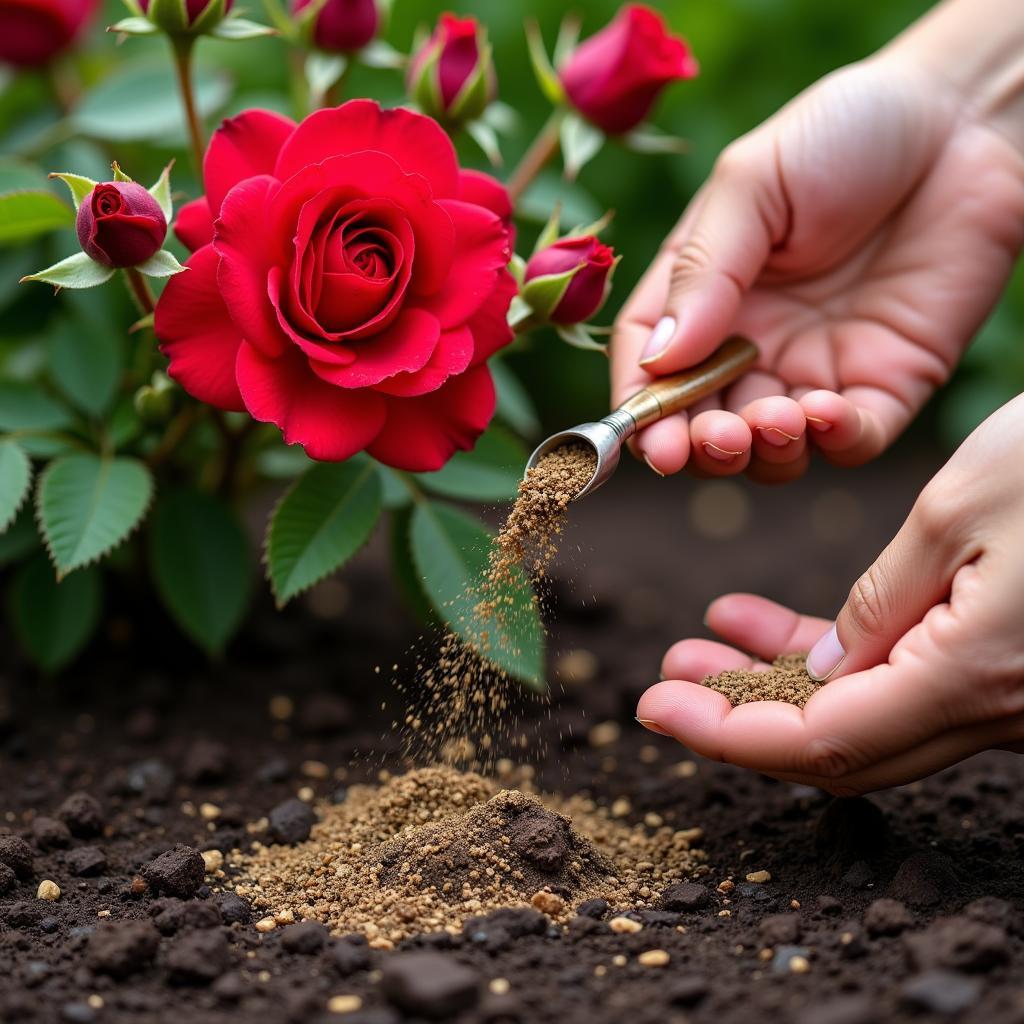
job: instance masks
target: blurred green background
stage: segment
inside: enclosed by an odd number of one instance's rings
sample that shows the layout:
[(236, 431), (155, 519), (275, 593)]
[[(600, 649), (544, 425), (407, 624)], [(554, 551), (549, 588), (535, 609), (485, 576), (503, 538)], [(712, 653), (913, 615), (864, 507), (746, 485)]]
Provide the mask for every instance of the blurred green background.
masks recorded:
[[(871, 53), (926, 10), (927, 0), (865, 0), (823, 3), (819, 0), (672, 0), (654, 4), (689, 41), (703, 68), (699, 79), (670, 88), (655, 113), (658, 125), (693, 141), (688, 155), (643, 157), (609, 145), (583, 172), (578, 186), (567, 188), (552, 174), (541, 187), (540, 206), (548, 206), (561, 193), (572, 208), (617, 211), (607, 237), (624, 256), (606, 315), (609, 321), (722, 148), (826, 72)], [(551, 47), (564, 12), (579, 9), (587, 35), (607, 23), (620, 5), (616, 0), (589, 0), (576, 6), (532, 0), (516, 3), (494, 0), (448, 5), (429, 0), (395, 0), (387, 39), (400, 49), (408, 48), (418, 25), (432, 24), (440, 11), (452, 8), (479, 16), (488, 26), (494, 45), (502, 98), (522, 115), (518, 131), (503, 142), (508, 163), (514, 163), (548, 112), (528, 63), (522, 29), (524, 16), (536, 16)], [(30, 74), (6, 81), (0, 103), (0, 146), (5, 154), (28, 155), (47, 168), (100, 175), (104, 161), (115, 155), (133, 176), (149, 181), (169, 155), (180, 157), (173, 184), (190, 198), (198, 192), (179, 130), (168, 130), (153, 143), (126, 142), (84, 143), (56, 120), (48, 82)], [(916, 433), (953, 447), (982, 418), (1024, 387), (1024, 277), (1019, 271), (1004, 301), (977, 341), (954, 383), (927, 409)], [(607, 365), (600, 355), (572, 350), (552, 336), (539, 335), (511, 360), (540, 406), (546, 427), (592, 418), (607, 407)], [(198, 62), (211, 72), (209, 93), (220, 114), (259, 104), (290, 111), (288, 52), (283, 42), (275, 39), (233, 44), (202, 40)], [(25, 250), (0, 250), (0, 365), (19, 355), (19, 340), (39, 329), (47, 310), (39, 288), (15, 288), (18, 275), (74, 250), (73, 240), (65, 236)], [(101, 28), (123, 15), (120, 3), (110, 0), (64, 89), (91, 88), (126, 65), (150, 68), (167, 64), (163, 39), (130, 39), (121, 45)], [(400, 102), (403, 87), (397, 73), (358, 68), (350, 80), (347, 95), (372, 95), (386, 102)], [(470, 143), (461, 147), (466, 162), (484, 166), (482, 154)], [(266, 21), (257, 0), (249, 0), (247, 15)], [(118, 117), (108, 111), (102, 115), (110, 126)]]

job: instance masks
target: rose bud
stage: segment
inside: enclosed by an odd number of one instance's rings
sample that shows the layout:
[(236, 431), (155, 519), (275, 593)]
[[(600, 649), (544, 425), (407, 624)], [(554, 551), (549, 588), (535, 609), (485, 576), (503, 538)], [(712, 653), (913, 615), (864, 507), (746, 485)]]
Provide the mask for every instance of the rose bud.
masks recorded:
[(630, 5), (622, 10), (611, 24), (581, 44), (570, 56), (560, 70), (561, 80), (571, 103), (585, 117), (609, 135), (628, 133), (646, 118), (663, 88), (674, 81), (694, 78), (698, 72), (698, 65), (684, 40), (669, 34), (660, 15), (642, 5)]
[(161, 248), (167, 232), (167, 221), (157, 201), (145, 188), (133, 182), (115, 181), (97, 184), (80, 205), (76, 225), (79, 241), (84, 252), (92, 259), (107, 266), (119, 268), (132, 267), (145, 262)]
[[(377, 5), (378, 0), (327, 0), (312, 13), (312, 42), (323, 51), (348, 53), (361, 50), (373, 40), (379, 29), (380, 17)], [(314, 0), (294, 0), (293, 13), (297, 15), (316, 1)]]
[(497, 82), (490, 47), (484, 27), (473, 17), (461, 18), (445, 12), (431, 37), (412, 58), (408, 74), (407, 88), (410, 95), (425, 113), (450, 124), (458, 124), (477, 119), (497, 96)]
[[(158, 4), (153, 0), (139, 0), (142, 11), (161, 27), (172, 33), (180, 31), (179, 13), (175, 10), (164, 13), (168, 5), (162, 2)], [(220, 0), (185, 0), (185, 11), (189, 28), (193, 26), (207, 10)], [(219, 16), (202, 27), (205, 29), (212, 29), (232, 10), (234, 0), (223, 0), (223, 5)]]
[(23, 67), (43, 65), (74, 42), (90, 20), (99, 6), (99, 0), (0, 0), (0, 61)]
[(538, 315), (555, 324), (568, 325), (586, 322), (598, 312), (607, 298), (616, 261), (614, 250), (592, 235), (559, 240), (533, 255), (526, 266), (522, 298)]

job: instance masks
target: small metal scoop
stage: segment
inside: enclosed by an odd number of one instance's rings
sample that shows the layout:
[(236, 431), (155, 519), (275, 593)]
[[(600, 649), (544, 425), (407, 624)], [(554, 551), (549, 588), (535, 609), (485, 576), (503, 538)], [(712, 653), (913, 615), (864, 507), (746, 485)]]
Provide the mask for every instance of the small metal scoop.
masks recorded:
[(590, 481), (576, 496), (576, 500), (590, 494), (608, 480), (618, 465), (621, 446), (637, 431), (671, 414), (686, 408), (737, 379), (758, 357), (758, 349), (750, 340), (737, 335), (729, 338), (709, 357), (701, 363), (677, 374), (660, 378), (627, 400), (614, 411), (599, 421), (582, 424), (551, 436), (537, 447), (527, 462), (527, 471), (535, 466), (543, 456), (566, 444), (582, 442), (591, 446), (597, 457), (597, 467)]

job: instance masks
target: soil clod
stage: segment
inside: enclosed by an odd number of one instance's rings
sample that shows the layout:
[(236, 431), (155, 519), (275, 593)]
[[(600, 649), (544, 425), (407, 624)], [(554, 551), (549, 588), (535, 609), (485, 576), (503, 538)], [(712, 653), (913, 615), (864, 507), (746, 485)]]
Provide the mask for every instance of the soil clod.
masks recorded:
[(205, 875), (205, 865), (199, 852), (191, 847), (180, 844), (160, 855), (144, 867), (142, 873), (145, 880), (154, 891), (183, 899), (191, 899), (203, 883)]
[(381, 983), (384, 993), (390, 1001), (403, 1010), (435, 1019), (442, 1019), (470, 1008), (478, 1001), (480, 994), (480, 980), (476, 972), (452, 958), (429, 952), (418, 952), (399, 955), (389, 960), (384, 969)]

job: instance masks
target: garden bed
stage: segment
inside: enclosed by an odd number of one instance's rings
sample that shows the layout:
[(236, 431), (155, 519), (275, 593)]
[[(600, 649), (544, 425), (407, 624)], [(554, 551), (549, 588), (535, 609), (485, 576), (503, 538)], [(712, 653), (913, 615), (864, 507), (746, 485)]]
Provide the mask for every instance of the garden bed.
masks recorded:
[[(729, 587), (744, 587), (823, 612), (839, 603), (845, 588), (897, 526), (936, 460), (902, 454), (851, 476), (818, 470), (811, 481), (778, 491), (748, 490), (744, 484), (665, 484), (636, 471), (575, 508), (563, 578), (550, 661), (562, 680), (551, 712), (537, 707), (526, 723), (538, 788), (568, 794), (585, 791), (620, 822), (689, 831), (706, 858), (691, 878), (640, 909), (591, 902), (558, 926), (532, 908), (472, 920), (461, 934), (412, 937), (390, 952), (283, 920), (272, 926), (230, 892), (232, 849), (248, 847), (269, 813), (290, 799), (341, 802), (350, 786), (400, 766), (400, 740), (387, 729), (396, 709), (384, 679), (418, 632), (397, 606), (373, 546), (342, 577), (285, 614), (259, 610), (220, 666), (205, 666), (136, 594), (122, 594), (98, 644), (61, 681), (42, 685), (12, 660), (0, 676), (0, 828), (28, 838), (33, 863), (0, 900), (0, 1021), (344, 1021), (376, 1024), (434, 1016), (461, 1021), (747, 1021), (766, 1017), (803, 1024), (854, 1024), (905, 1019), (1024, 1020), (1024, 992), (1015, 978), (1024, 959), (1020, 852), (1024, 815), (1015, 796), (1024, 782), (1024, 763), (1011, 754), (987, 754), (930, 780), (863, 800), (833, 801), (819, 792), (706, 761), (632, 723), (634, 704), (670, 641), (694, 629), (706, 600)], [(199, 889), (185, 852), (152, 862), (179, 843), (206, 852), (211, 873)], [(53, 903), (36, 897), (41, 881), (54, 881), (62, 894)], [(609, 548), (633, 521), (632, 541)]]

